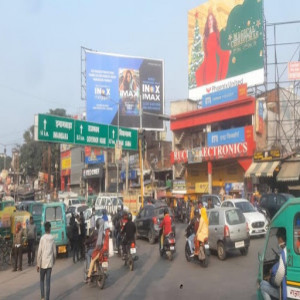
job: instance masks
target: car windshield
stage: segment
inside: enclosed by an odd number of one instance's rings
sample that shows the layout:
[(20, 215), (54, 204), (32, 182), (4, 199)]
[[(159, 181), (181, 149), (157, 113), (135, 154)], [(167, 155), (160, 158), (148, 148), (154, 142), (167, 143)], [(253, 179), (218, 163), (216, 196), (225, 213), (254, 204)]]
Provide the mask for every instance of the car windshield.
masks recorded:
[(101, 209), (97, 210), (95, 212), (96, 217), (97, 216), (102, 216), (103, 214), (103, 210)]
[(231, 210), (226, 211), (225, 216), (226, 214), (226, 220), (229, 225), (235, 225), (240, 224), (245, 222), (245, 218), (240, 210), (233, 209)]
[(67, 213), (71, 213), (74, 214), (76, 209), (76, 207), (69, 207), (67, 211)]
[(112, 198), (112, 205), (116, 206), (118, 203), (118, 198)]
[(78, 207), (77, 211), (79, 212), (83, 211), (82, 212), (86, 210), (86, 209), (89, 207), (85, 205), (83, 206)]
[(253, 206), (250, 202), (246, 201), (242, 201), (244, 202), (237, 202), (236, 201), (235, 206), (240, 209), (243, 213), (256, 212), (255, 208)]

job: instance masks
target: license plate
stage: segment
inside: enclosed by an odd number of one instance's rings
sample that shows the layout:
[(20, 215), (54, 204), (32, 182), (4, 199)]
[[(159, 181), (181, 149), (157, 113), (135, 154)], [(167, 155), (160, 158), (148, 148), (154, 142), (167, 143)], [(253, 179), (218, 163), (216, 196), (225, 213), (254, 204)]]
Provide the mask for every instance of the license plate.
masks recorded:
[(241, 242), (236, 242), (235, 244), (235, 248), (239, 248), (244, 247), (244, 241), (239, 241)]
[(131, 254), (135, 254), (136, 252), (136, 248), (130, 248), (130, 252)]
[(66, 246), (59, 246), (58, 249), (58, 253), (66, 253)]
[(174, 246), (170, 246), (170, 250), (175, 250), (175, 247)]
[(206, 244), (204, 245), (205, 249), (209, 249), (209, 244)]
[(102, 267), (104, 268), (108, 268), (108, 262), (102, 262)]

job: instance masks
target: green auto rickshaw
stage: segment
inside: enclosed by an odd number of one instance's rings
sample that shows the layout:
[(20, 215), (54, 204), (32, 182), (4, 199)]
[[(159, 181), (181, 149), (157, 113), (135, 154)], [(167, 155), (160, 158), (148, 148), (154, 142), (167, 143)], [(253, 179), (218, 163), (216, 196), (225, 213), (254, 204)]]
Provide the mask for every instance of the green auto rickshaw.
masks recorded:
[(274, 264), (276, 264), (279, 258), (278, 244), (276, 234), (279, 229), (285, 229), (286, 235), (286, 288), (282, 286), (278, 289), (282, 300), (282, 295), (286, 293), (288, 299), (300, 299), (300, 198), (291, 198), (285, 203), (272, 219), (266, 237), (263, 253), (258, 256), (259, 261), (258, 282), (257, 295), (258, 299), (263, 299), (259, 286), (259, 284), (263, 279), (267, 279), (270, 273), (270, 270)]

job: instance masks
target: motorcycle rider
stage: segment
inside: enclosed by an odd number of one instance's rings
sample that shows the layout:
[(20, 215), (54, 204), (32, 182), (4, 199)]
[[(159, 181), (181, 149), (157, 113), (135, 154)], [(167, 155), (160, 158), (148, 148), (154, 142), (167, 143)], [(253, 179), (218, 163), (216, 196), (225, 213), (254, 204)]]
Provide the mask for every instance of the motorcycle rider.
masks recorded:
[(192, 258), (194, 255), (194, 242), (195, 236), (197, 232), (199, 226), (200, 218), (199, 210), (197, 207), (194, 212), (194, 217), (190, 222), (186, 230), (187, 232), (188, 241), (190, 249), (191, 255)]
[(117, 209), (117, 213), (113, 218), (114, 232), (115, 244), (115, 248), (118, 249), (119, 249), (120, 245), (120, 237), (121, 227), (121, 223), (123, 212), (121, 208), (119, 206)]
[[(105, 222), (102, 218), (98, 218), (96, 222), (96, 226), (98, 229), (98, 234), (95, 248), (94, 249), (92, 252), (96, 251), (100, 252), (101, 248), (102, 250), (104, 234), (105, 226)], [(94, 267), (94, 265), (99, 256), (99, 254), (92, 258), (92, 259), (90, 263), (89, 268), (87, 279), (87, 282), (90, 282), (91, 275)]]
[(123, 247), (123, 251), (124, 257), (123, 257), (124, 259), (126, 254), (127, 255), (128, 246), (133, 242), (135, 242), (136, 226), (134, 222), (132, 220), (132, 214), (130, 213), (128, 213), (127, 217), (127, 221), (125, 225), (122, 230), (122, 234), (124, 237), (122, 243)]
[(166, 236), (172, 232), (172, 222), (171, 217), (170, 217), (168, 208), (166, 207), (164, 210), (164, 218), (159, 227), (164, 230), (163, 231), (160, 238), (160, 242), (161, 250), (163, 249), (164, 241), (165, 236)]
[[(199, 255), (200, 249), (200, 243), (204, 243), (207, 238), (208, 240), (208, 227), (209, 223), (208, 221), (206, 209), (205, 209), (201, 200), (198, 203), (198, 207), (200, 210), (200, 214), (201, 216), (199, 224), (195, 238), (195, 249), (194, 253), (195, 255)], [(201, 250), (201, 255), (203, 258), (204, 252), (203, 254)]]
[(92, 230), (90, 236), (85, 240), (85, 244), (87, 247), (86, 258), (87, 262), (87, 266), (91, 266), (90, 265), (92, 254), (96, 246), (96, 244), (98, 237), (98, 232), (100, 224), (100, 220), (99, 222), (96, 222), (96, 229), (94, 228), (90, 230)]

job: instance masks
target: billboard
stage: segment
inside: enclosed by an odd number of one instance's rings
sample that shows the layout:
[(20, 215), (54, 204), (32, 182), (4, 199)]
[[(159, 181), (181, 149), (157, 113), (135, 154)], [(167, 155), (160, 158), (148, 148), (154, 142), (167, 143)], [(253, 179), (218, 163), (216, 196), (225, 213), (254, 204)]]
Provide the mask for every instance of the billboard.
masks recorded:
[[(110, 124), (134, 128), (141, 128), (152, 130), (163, 130), (163, 121), (153, 114), (164, 114), (164, 91), (163, 68), (163, 61), (151, 59), (125, 56), (98, 52), (86, 50), (86, 117), (87, 121), (104, 124)], [(140, 111), (142, 111), (142, 118), (140, 118)], [(146, 115), (147, 112), (152, 115)]]
[(188, 76), (189, 98), (195, 100), (201, 99), (204, 94), (215, 92), (245, 83), (250, 86), (261, 84), (264, 82), (264, 62), (263, 58), (264, 54), (263, 27), (263, 0), (211, 0), (187, 12), (188, 14), (188, 61), (189, 67)]

